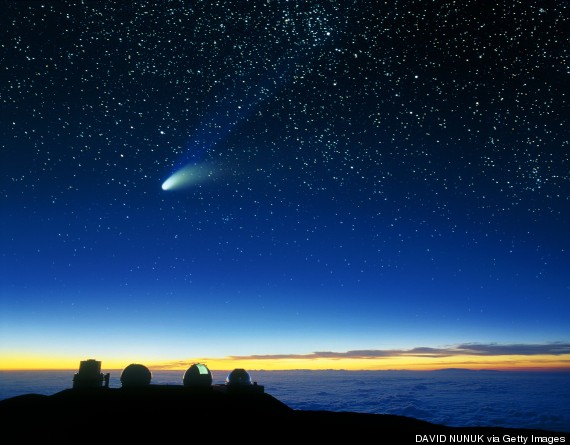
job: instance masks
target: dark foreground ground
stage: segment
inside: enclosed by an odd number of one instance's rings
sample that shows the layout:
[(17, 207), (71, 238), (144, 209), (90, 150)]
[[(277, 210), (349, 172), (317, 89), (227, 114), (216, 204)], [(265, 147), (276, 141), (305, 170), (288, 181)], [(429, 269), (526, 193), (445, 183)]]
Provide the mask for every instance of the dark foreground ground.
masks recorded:
[(0, 401), (0, 423), (4, 437), (12, 438), (10, 443), (72, 443), (79, 445), (90, 443), (164, 443), (168, 441), (189, 444), (201, 439), (215, 444), (230, 441), (240, 443), (281, 443), (285, 440), (293, 440), (297, 443), (332, 441), (336, 444), (343, 441), (392, 444), (433, 443), (520, 443), (524, 444), (549, 443), (570, 443), (570, 432), (564, 433), (540, 430), (485, 427), (470, 428), (446, 427), (403, 416), (341, 412), (294, 410), (264, 391), (232, 390), (222, 384), (200, 389), (171, 385), (151, 385), (143, 388), (128, 388), (68, 389), (50, 396), (31, 394)]

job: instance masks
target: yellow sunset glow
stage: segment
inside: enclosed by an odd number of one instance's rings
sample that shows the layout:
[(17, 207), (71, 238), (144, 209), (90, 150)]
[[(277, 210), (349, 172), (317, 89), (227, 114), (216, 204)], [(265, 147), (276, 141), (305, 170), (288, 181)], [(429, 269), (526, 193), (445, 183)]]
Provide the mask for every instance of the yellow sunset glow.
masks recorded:
[(516, 355), (488, 356), (458, 355), (444, 358), (420, 357), (355, 358), (293, 358), (261, 359), (254, 356), (234, 358), (194, 357), (167, 362), (154, 360), (150, 357), (130, 357), (119, 359), (111, 357), (78, 357), (26, 356), (0, 356), (0, 370), (77, 370), (80, 361), (93, 358), (101, 361), (103, 370), (122, 369), (132, 363), (141, 363), (153, 370), (186, 370), (190, 364), (198, 362), (205, 363), (212, 370), (228, 370), (238, 368), (244, 368), (252, 370), (292, 370), (297, 369), (320, 370), (330, 369), (359, 370), (432, 370), (448, 368), (514, 370), (570, 370), (570, 355), (536, 355), (530, 356)]

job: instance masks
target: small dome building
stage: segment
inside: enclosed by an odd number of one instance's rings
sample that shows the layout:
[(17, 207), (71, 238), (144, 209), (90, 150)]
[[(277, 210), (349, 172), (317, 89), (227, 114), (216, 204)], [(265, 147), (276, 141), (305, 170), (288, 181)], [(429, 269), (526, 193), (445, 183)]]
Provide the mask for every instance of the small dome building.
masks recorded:
[(207, 366), (201, 363), (196, 363), (191, 365), (185, 373), (183, 379), (183, 385), (186, 387), (199, 388), (211, 387), (213, 378), (211, 373)]
[(152, 377), (150, 370), (145, 366), (141, 364), (130, 364), (122, 371), (120, 379), (123, 387), (136, 387), (147, 386), (150, 384)]
[(233, 386), (249, 386), (253, 384), (250, 376), (248, 372), (244, 369), (240, 368), (236, 368), (227, 376), (226, 381), (226, 385)]
[(251, 376), (245, 369), (241, 368), (237, 368), (230, 372), (226, 379), (225, 387), (227, 392), (232, 393), (246, 393), (250, 394), (257, 393), (261, 394), (264, 393), (264, 388), (262, 385), (258, 385), (257, 382), (252, 382)]

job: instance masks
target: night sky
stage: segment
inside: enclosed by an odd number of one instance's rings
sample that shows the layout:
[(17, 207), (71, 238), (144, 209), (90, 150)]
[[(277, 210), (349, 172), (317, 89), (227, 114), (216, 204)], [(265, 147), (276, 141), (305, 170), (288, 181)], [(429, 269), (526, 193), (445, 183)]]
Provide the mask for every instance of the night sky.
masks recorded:
[(448, 365), (456, 358), (461, 366), (570, 366), (570, 304), (569, 9), (566, 1), (499, 0), (304, 1), (5, 1), (0, 2), (0, 203), (0, 368), (74, 367), (80, 359), (95, 358), (120, 367), (133, 361), (167, 367), (197, 359), (269, 369), (296, 367), (380, 368)]

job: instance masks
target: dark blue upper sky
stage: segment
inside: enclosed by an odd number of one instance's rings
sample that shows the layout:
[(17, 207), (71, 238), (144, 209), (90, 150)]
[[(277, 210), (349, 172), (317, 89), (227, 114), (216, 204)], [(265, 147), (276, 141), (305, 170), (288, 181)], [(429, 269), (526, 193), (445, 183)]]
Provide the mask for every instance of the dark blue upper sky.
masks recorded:
[[(6, 1), (0, 6), (1, 76), (0, 88), (1, 210), (0, 282), (3, 354), (82, 353), (106, 335), (117, 354), (141, 343), (158, 345), (140, 354), (154, 358), (165, 356), (300, 353), (386, 347), (438, 346), (462, 342), (545, 343), (570, 339), (568, 65), (568, 8), (564, 2), (526, 1), (271, 2)], [(162, 183), (181, 168), (194, 178), (165, 191)]]

